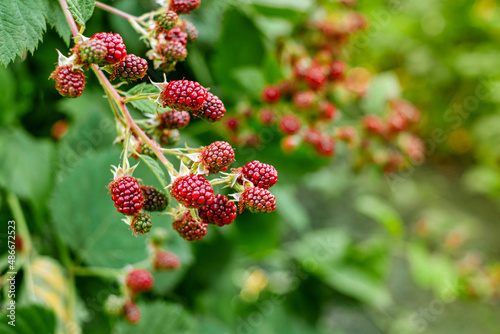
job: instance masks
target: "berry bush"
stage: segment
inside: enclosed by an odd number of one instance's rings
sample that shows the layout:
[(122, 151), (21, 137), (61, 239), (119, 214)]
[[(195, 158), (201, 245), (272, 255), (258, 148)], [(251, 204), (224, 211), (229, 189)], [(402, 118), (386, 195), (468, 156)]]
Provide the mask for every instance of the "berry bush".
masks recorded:
[(496, 333), (496, 312), (492, 307), (498, 300), (500, 273), (495, 254), (498, 202), (497, 97), (492, 93), (498, 82), (494, 52), (497, 11), (489, 1), (400, 4), (385, 1), (171, 0), (148, 1), (26, 0), (0, 4), (0, 80), (4, 84), (0, 100), (0, 219), (6, 222), (0, 245), (2, 291), (0, 333), (346, 333), (470, 333), (460, 321), (466, 315), (481, 314), (481, 322), (471, 325), (471, 334), (484, 327)]

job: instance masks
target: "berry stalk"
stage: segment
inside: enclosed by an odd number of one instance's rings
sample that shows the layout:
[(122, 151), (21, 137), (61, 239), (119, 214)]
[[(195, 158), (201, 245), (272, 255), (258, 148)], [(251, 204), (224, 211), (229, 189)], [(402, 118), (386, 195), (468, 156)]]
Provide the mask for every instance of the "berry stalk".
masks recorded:
[(98, 1), (95, 1), (95, 6), (104, 10), (112, 13), (122, 17), (130, 21), (139, 21), (139, 18), (137, 17), (117, 9), (113, 7), (107, 5)]

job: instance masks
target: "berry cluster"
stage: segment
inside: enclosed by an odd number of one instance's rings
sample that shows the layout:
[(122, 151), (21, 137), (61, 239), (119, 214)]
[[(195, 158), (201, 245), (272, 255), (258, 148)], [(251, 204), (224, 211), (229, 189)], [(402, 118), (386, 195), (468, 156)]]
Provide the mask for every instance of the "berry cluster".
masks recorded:
[[(284, 40), (278, 43), (277, 57), (290, 75), (279, 82), (267, 86), (262, 89), (259, 103), (249, 105), (247, 101), (236, 107), (236, 113), (227, 118), (225, 124), (230, 141), (239, 145), (258, 146), (262, 144), (258, 133), (261, 126), (269, 127), (280, 133), (282, 150), (286, 153), (293, 153), (303, 146), (305, 150), (311, 150), (319, 156), (328, 158), (334, 156), (338, 142), (342, 142), (347, 148), (355, 153), (356, 158), (354, 164), (357, 169), (371, 163), (379, 165), (384, 172), (389, 173), (405, 167), (405, 160), (422, 161), (425, 151), (422, 141), (414, 134), (417, 129), (420, 117), (418, 109), (406, 101), (398, 99), (387, 101), (386, 110), (380, 110), (380, 114), (387, 114), (383, 119), (373, 115), (368, 115), (363, 118), (352, 114), (361, 108), (359, 102), (363, 100), (368, 90), (371, 76), (368, 70), (361, 68), (351, 68), (341, 58), (347, 52), (346, 47), (351, 36), (366, 27), (367, 23), (363, 17), (350, 9), (336, 12), (336, 19), (317, 20), (317, 16), (306, 23), (303, 29), (298, 29), (293, 41)], [(352, 1), (345, 1), (344, 5), (351, 6)]]
[(102, 67), (111, 74), (110, 80), (121, 79), (119, 80), (130, 82), (142, 79), (145, 75), (148, 68), (148, 65), (146, 60), (133, 54), (127, 54), (126, 48), (122, 38), (119, 34), (102, 32), (94, 34), (91, 38), (81, 36), (73, 48), (70, 56), (66, 57), (59, 53), (59, 64), (49, 77), (56, 81), (56, 88), (62, 96), (75, 97), (80, 96), (83, 92), (85, 84), (85, 77), (84, 70), (88, 69), (90, 65), (94, 64)]
[(153, 60), (155, 69), (158, 68), (166, 72), (173, 71), (177, 63), (185, 60), (188, 54), (186, 46), (189, 42), (194, 42), (198, 36), (198, 32), (192, 23), (188, 21), (179, 19), (179, 14), (189, 14), (200, 5), (200, 0), (171, 0), (168, 9), (159, 15), (154, 22), (150, 22), (150, 32), (147, 38), (151, 48), (148, 52), (149, 59)]

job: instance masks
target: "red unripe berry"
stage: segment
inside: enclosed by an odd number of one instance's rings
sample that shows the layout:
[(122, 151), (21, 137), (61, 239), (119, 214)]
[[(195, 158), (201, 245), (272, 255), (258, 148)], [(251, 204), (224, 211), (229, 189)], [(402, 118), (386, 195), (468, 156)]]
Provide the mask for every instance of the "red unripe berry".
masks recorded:
[(224, 141), (217, 141), (212, 143), (206, 147), (200, 152), (201, 156), (201, 162), (205, 168), (205, 172), (208, 174), (215, 173), (226, 170), (230, 164), (234, 161), (235, 154), (233, 149), (230, 144)]
[(343, 128), (339, 128), (336, 132), (336, 138), (347, 143), (351, 143), (354, 139), (356, 135), (356, 130), (352, 127), (341, 127)]
[(333, 120), (337, 115), (337, 107), (332, 103), (328, 101), (324, 100), (319, 103), (318, 109), (319, 111), (319, 118), (326, 121)]
[(264, 109), (260, 111), (259, 115), (260, 121), (261, 121), (263, 125), (269, 126), (270, 125), (274, 122), (275, 118), (274, 112), (272, 110), (268, 109)]
[(394, 112), (388, 117), (387, 122), (389, 126), (389, 130), (394, 133), (400, 132), (405, 130), (407, 127), (407, 122), (405, 118), (401, 113), (397, 112)]
[(143, 78), (146, 74), (148, 67), (147, 60), (133, 54), (128, 54), (120, 61), (116, 63), (113, 67), (113, 72), (111, 76), (111, 80), (118, 78), (122, 80), (130, 82), (138, 80)]
[(214, 224), (220, 226), (228, 225), (232, 223), (236, 217), (237, 207), (235, 203), (230, 201), (226, 196), (218, 194), (214, 195), (214, 202), (211, 204), (201, 208), (198, 211), (200, 217), (203, 223), (210, 224)]
[(105, 59), (107, 63), (111, 64), (116, 63), (120, 61), (125, 57), (127, 53), (125, 45), (124, 45), (122, 37), (117, 33), (114, 34), (110, 33), (100, 32), (102, 33), (95, 33), (91, 39), (98, 39), (104, 41), (105, 45), (107, 49), (107, 54)]
[(295, 151), (299, 146), (301, 142), (300, 137), (295, 135), (290, 135), (282, 138), (280, 142), (280, 146), (284, 153), (291, 153)]
[(207, 233), (207, 224), (194, 219), (189, 211), (185, 211), (183, 215), (179, 218), (174, 221), (172, 225), (174, 230), (176, 230), (182, 238), (188, 241), (197, 241), (202, 239)]
[(311, 108), (313, 104), (315, 99), (315, 95), (314, 93), (309, 91), (304, 92), (302, 91), (298, 91), (300, 92), (296, 92), (293, 96), (293, 102), (296, 107), (300, 109), (309, 109)]
[(418, 123), (421, 117), (420, 111), (419, 111), (415, 106), (408, 102), (403, 100), (391, 100), (390, 103), (391, 108), (397, 112), (398, 112), (405, 118), (408, 123), (413, 124)]
[(167, 34), (167, 39), (170, 40), (176, 41), (180, 43), (185, 46), (186, 44), (187, 46), (188, 38), (188, 34), (181, 29), (181, 27), (175, 27), (171, 29), (170, 29)]
[(189, 208), (198, 208), (202, 206), (211, 204), (213, 201), (213, 189), (209, 182), (201, 175), (190, 174), (190, 175), (181, 176), (174, 180), (171, 189), (172, 194), (178, 202)]
[(366, 19), (361, 15), (357, 13), (352, 13), (348, 18), (348, 28), (349, 32), (353, 33), (366, 27), (367, 23)]
[(327, 81), (327, 76), (325, 73), (324, 69), (320, 66), (316, 64), (315, 64), (308, 69), (303, 76), (306, 83), (310, 89), (315, 90), (319, 90), (324, 87)]
[(299, 131), (301, 127), (301, 123), (300, 122), (295, 116), (291, 115), (285, 115), (279, 122), (279, 129), (285, 134), (294, 134), (298, 132)]
[(128, 176), (123, 176), (111, 182), (108, 187), (110, 190), (114, 204), (118, 211), (119, 212), (126, 215), (133, 215), (141, 210), (143, 206), (144, 199), (139, 184), (135, 178)]
[(201, 108), (192, 111), (193, 116), (206, 120), (212, 123), (219, 121), (225, 116), (226, 110), (222, 101), (216, 96), (208, 92), (206, 98)]
[(335, 153), (335, 141), (331, 137), (327, 135), (323, 135), (320, 140), (316, 145), (315, 148), (317, 153), (321, 156), (330, 157), (334, 155)]
[(248, 209), (251, 213), (266, 213), (274, 211), (276, 208), (276, 200), (273, 194), (267, 190), (261, 188), (255, 187), (245, 190), (241, 195), (239, 200), (239, 204), (240, 214), (244, 209)]
[(139, 322), (141, 317), (139, 308), (138, 308), (136, 304), (131, 301), (128, 301), (124, 304), (123, 309), (124, 314), (126, 321), (132, 324), (135, 324)]
[(171, 0), (170, 3), (170, 9), (178, 13), (179, 14), (188, 14), (193, 10), (197, 9), (198, 8), (200, 4), (200, 0)]
[(343, 78), (345, 74), (346, 69), (346, 65), (343, 61), (337, 60), (335, 60), (330, 63), (330, 69), (329, 76), (331, 80), (338, 80)]
[(256, 160), (247, 163), (242, 169), (242, 174), (257, 187), (267, 189), (271, 187), (278, 182), (278, 174), (274, 166), (268, 164), (262, 163)]
[(281, 98), (280, 90), (277, 87), (273, 86), (268, 86), (267, 88), (266, 86), (262, 92), (262, 100), (267, 103), (278, 103)]
[(240, 123), (239, 120), (233, 117), (228, 117), (225, 122), (225, 126), (230, 130), (233, 131), (237, 131), (239, 127)]
[(75, 98), (80, 96), (83, 92), (85, 85), (85, 75), (82, 70), (78, 69), (73, 69), (71, 64), (66, 65), (58, 66), (52, 73), (49, 77), (54, 79), (56, 83), (55, 87), (60, 94), (64, 96)]
[(163, 107), (168, 107), (179, 110), (190, 111), (199, 109), (203, 104), (208, 96), (206, 89), (196, 82), (185, 80), (177, 80), (175, 81), (170, 81), (166, 87), (161, 93), (160, 98)]
[(315, 146), (322, 140), (322, 133), (317, 129), (312, 128), (308, 128), (304, 133), (303, 137), (305, 142), (306, 142)]
[(414, 163), (419, 164), (423, 163), (425, 159), (426, 152), (426, 148), (425, 144), (422, 139), (414, 135), (411, 135), (407, 138), (405, 138), (404, 145), (404, 150), (413, 161)]
[(373, 115), (369, 115), (364, 117), (362, 124), (363, 128), (369, 133), (381, 136), (385, 136), (386, 132), (386, 126), (384, 122), (379, 118)]
[(134, 269), (129, 272), (125, 281), (126, 285), (132, 292), (136, 293), (148, 291), (152, 289), (153, 285), (153, 278), (151, 274), (147, 270), (143, 269)]
[(179, 258), (174, 254), (163, 250), (158, 250), (155, 254), (153, 258), (153, 266), (154, 270), (174, 270), (179, 268), (181, 263), (180, 262)]
[(189, 124), (190, 120), (190, 116), (188, 112), (184, 111), (178, 111), (173, 109), (162, 113), (158, 113), (159, 126), (160, 130), (167, 129), (181, 129), (185, 127)]

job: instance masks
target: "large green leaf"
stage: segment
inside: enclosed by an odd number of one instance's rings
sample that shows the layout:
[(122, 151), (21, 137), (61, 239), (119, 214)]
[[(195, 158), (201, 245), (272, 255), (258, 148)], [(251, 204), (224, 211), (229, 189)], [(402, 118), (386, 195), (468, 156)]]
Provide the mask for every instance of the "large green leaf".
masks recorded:
[(112, 177), (109, 165), (118, 163), (119, 152), (115, 150), (109, 150), (85, 159), (68, 173), (56, 187), (51, 200), (51, 206), (54, 220), (60, 237), (89, 265), (119, 268), (127, 264), (138, 262), (146, 257), (145, 238), (135, 237), (127, 226), (121, 220), (123, 216), (118, 213), (113, 205), (107, 187)]
[(140, 303), (138, 304), (141, 314), (141, 319), (139, 323), (133, 325), (122, 321), (118, 324), (116, 329), (118, 334), (135, 334), (139, 333), (158, 334), (170, 333), (183, 334), (198, 333), (198, 325), (194, 317), (187, 312), (183, 307), (177, 304), (161, 302), (154, 302), (152, 303)]
[(2, 316), (3, 321), (0, 324), (0, 333), (7, 334), (41, 334), (39, 333), (47, 334), (51, 334), (55, 333), (56, 325), (56, 319), (54, 313), (50, 310), (39, 305), (30, 305), (16, 308), (15, 319), (15, 326), (11, 326), (7, 322), (12, 320), (4, 314)]
[(95, 1), (91, 0), (67, 0), (68, 8), (77, 22), (81, 25), (85, 25), (88, 19), (92, 16), (95, 4)]
[(26, 49), (32, 53), (42, 38), (43, 33), (46, 28), (45, 19), (42, 5), (36, 0), (17, 0), (15, 1), (0, 1), (0, 63), (5, 66), (16, 58), (16, 56), (21, 56)]
[(384, 226), (392, 236), (401, 236), (403, 232), (403, 223), (398, 213), (390, 206), (379, 199), (373, 196), (365, 195), (357, 199), (355, 205), (357, 210), (367, 216), (373, 219)]
[(65, 42), (68, 46), (71, 39), (72, 33), (69, 25), (62, 9), (58, 1), (50, 0), (42, 0), (41, 3), (44, 8), (44, 14), (48, 23), (57, 31), (60, 36)]

